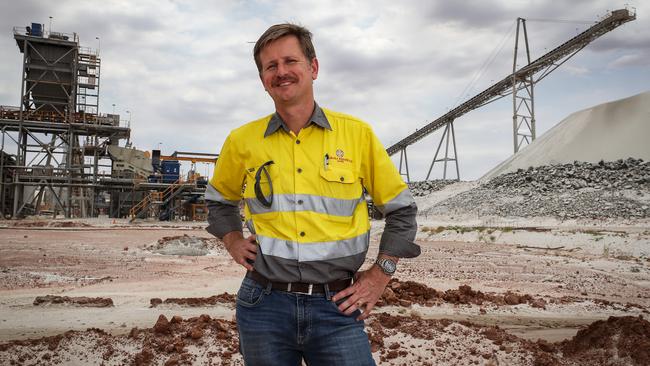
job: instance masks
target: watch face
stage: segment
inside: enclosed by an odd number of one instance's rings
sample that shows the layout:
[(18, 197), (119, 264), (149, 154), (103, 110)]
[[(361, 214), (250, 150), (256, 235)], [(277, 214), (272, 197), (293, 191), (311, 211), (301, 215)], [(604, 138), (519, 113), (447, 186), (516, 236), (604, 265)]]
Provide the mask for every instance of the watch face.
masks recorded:
[(391, 273), (395, 272), (396, 268), (396, 264), (393, 261), (387, 260), (383, 262), (383, 265), (386, 271), (386, 272)]
[(393, 261), (389, 259), (380, 259), (382, 260), (377, 260), (376, 264), (377, 263), (384, 273), (391, 275), (396, 271), (396, 263)]

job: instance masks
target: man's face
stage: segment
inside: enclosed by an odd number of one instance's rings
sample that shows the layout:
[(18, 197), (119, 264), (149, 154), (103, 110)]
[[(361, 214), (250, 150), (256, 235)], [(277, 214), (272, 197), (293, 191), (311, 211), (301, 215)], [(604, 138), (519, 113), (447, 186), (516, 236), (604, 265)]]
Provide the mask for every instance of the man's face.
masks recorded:
[(313, 100), (313, 89), (312, 82), (317, 78), (318, 70), (318, 62), (316, 58), (310, 61), (306, 58), (301, 49), (297, 37), (291, 35), (277, 39), (262, 49), (259, 55), (262, 67), (260, 78), (265, 88), (277, 105), (289, 105), (299, 103), (309, 99)]

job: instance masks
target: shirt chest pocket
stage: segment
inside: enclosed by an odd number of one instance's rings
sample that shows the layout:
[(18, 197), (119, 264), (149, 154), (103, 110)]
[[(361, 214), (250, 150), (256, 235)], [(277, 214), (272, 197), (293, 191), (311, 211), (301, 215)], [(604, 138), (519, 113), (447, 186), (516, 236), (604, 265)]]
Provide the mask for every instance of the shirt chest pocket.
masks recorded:
[(357, 175), (353, 170), (337, 167), (328, 166), (327, 168), (321, 167), (320, 172), (320, 183), (322, 195), (326, 201), (326, 211), (330, 220), (349, 223), (352, 219), (362, 193), (362, 189)]
[(340, 188), (344, 190), (348, 190), (352, 188), (350, 185), (356, 182), (357, 178), (353, 171), (348, 169), (328, 166), (327, 168), (323, 167), (320, 168), (320, 176), (324, 181), (326, 186), (329, 186), (330, 183), (335, 183), (334, 187)]

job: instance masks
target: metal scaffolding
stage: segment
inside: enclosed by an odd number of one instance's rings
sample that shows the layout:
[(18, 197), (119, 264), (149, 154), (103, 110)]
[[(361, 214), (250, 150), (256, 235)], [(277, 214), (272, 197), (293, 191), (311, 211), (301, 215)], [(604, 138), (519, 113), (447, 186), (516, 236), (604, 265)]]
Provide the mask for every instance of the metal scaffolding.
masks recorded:
[[(0, 207), (4, 216), (18, 218), (30, 214), (49, 212), (55, 216), (60, 213), (68, 217), (94, 216), (96, 195), (101, 186), (100, 180), (111, 175), (99, 168), (111, 168), (107, 161), (106, 146), (129, 138), (131, 129), (119, 126), (119, 115), (99, 115), (99, 72), (101, 61), (97, 52), (79, 47), (78, 35), (53, 32), (44, 32), (33, 24), (32, 27), (14, 28), (14, 38), (23, 57), (21, 76), (21, 92), (19, 107), (0, 106), (0, 127), (2, 134), (0, 149), (7, 158), (0, 161), (0, 175), (2, 179), (0, 187)], [(15, 156), (11, 156), (8, 151), (14, 147), (16, 152)]]
[[(98, 51), (80, 46), (78, 35), (43, 31), (42, 25), (33, 23), (31, 27), (14, 27), (14, 38), (23, 57), (21, 76), (21, 94), (19, 106), (0, 106), (0, 208), (4, 217), (21, 218), (30, 215), (48, 214), (55, 217), (61, 213), (66, 217), (93, 217), (104, 213), (111, 217), (157, 217), (161, 219), (182, 218), (196, 220), (206, 219), (207, 209), (202, 201), (207, 180), (195, 171), (195, 162), (214, 163), (218, 155), (204, 153), (176, 152), (171, 156), (161, 156), (158, 150), (158, 160), (188, 161), (193, 164), (186, 180), (177, 173), (174, 182), (157, 181), (149, 153), (130, 148), (130, 122), (122, 127), (119, 114), (99, 114), (100, 97), (99, 93), (101, 62)], [(126, 147), (119, 146), (120, 140), (127, 140)], [(15, 155), (9, 152), (15, 149)]]

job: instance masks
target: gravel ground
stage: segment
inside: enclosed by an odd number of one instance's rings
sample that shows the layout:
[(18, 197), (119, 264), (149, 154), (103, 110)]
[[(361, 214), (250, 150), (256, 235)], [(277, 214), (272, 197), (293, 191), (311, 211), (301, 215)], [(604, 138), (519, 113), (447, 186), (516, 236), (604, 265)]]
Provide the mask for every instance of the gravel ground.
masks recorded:
[[(646, 353), (630, 351), (647, 349), (650, 302), (650, 263), (644, 255), (606, 255), (600, 250), (579, 250), (575, 247), (601, 246), (585, 233), (534, 229), (536, 220), (530, 219), (525, 229), (508, 232), (493, 242), (485, 239), (488, 229), (466, 226), (439, 228), (422, 224), (417, 241), (424, 251), (418, 258), (401, 260), (398, 273), (366, 325), (375, 360), (381, 365), (580, 365), (584, 364), (641, 365), (648, 359)], [(202, 225), (172, 225), (111, 223), (89, 220), (75, 224), (37, 224), (0, 222), (0, 233), (0, 364), (19, 365), (63, 364), (118, 365), (242, 364), (233, 320), (235, 296), (243, 271), (229, 259), (221, 244), (204, 232)], [(641, 247), (649, 243), (636, 226), (634, 234), (609, 238)], [(374, 221), (367, 267), (376, 253), (382, 222)], [(559, 249), (539, 244), (536, 240), (562, 237), (575, 245)]]

